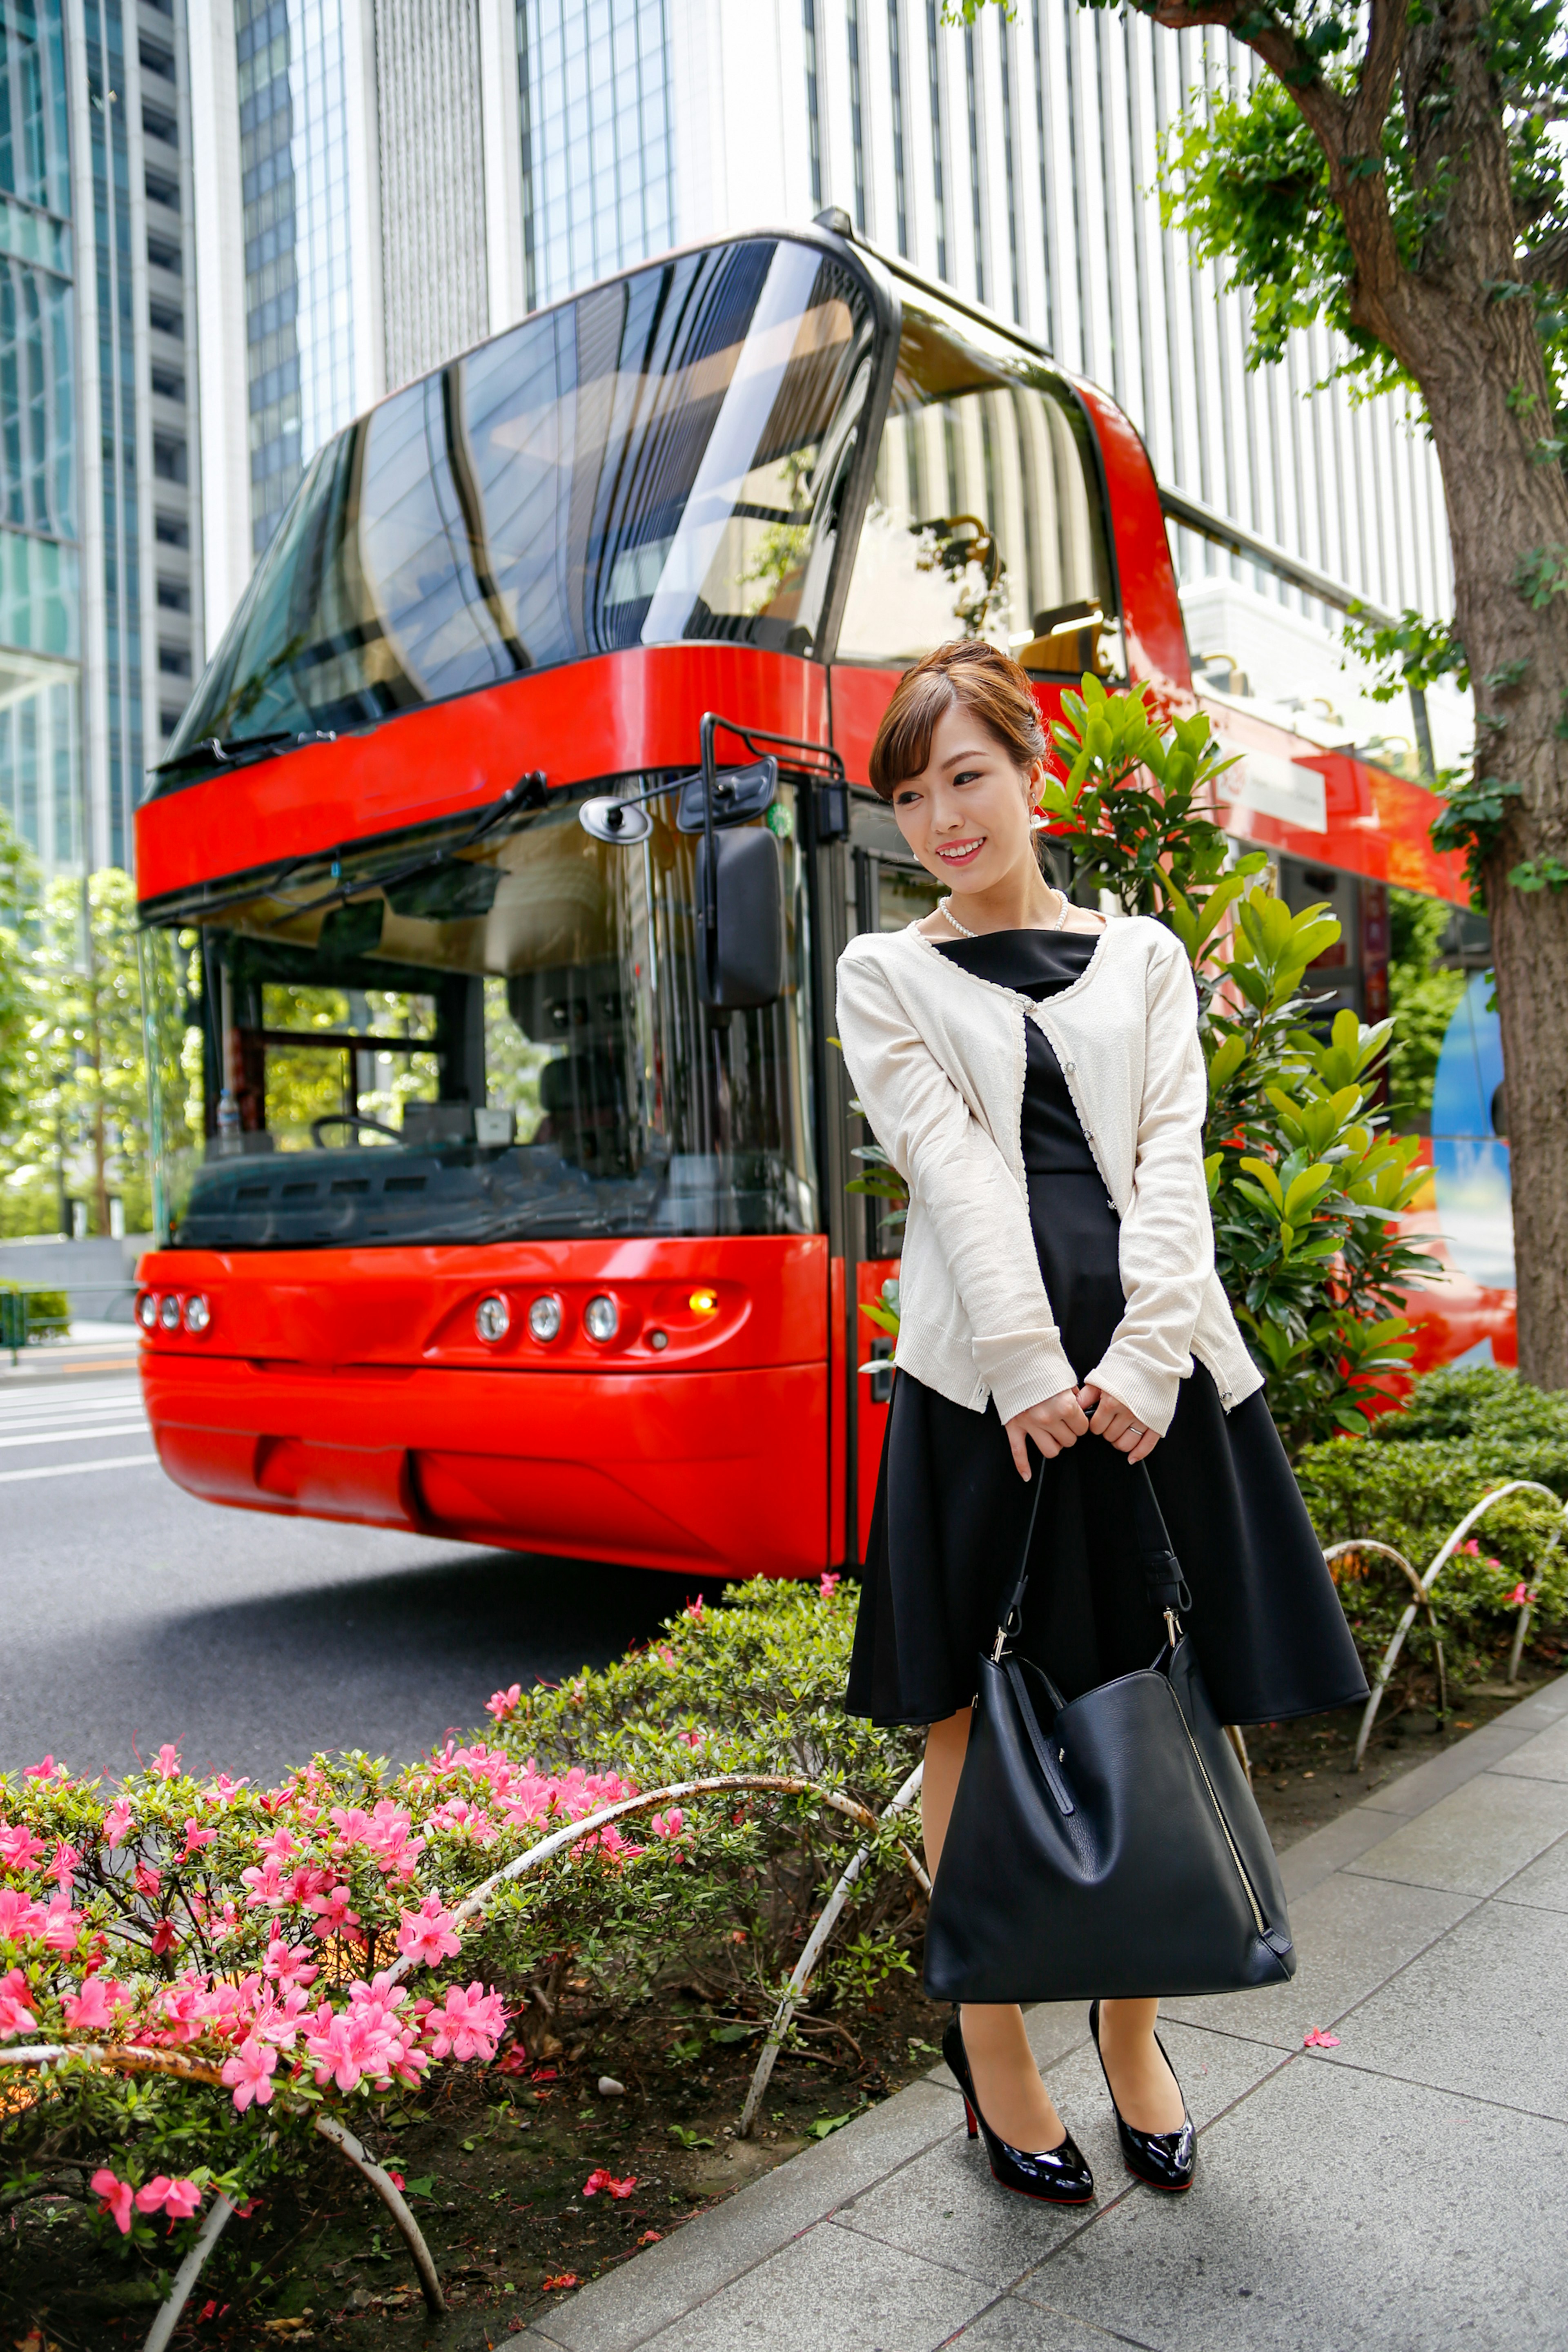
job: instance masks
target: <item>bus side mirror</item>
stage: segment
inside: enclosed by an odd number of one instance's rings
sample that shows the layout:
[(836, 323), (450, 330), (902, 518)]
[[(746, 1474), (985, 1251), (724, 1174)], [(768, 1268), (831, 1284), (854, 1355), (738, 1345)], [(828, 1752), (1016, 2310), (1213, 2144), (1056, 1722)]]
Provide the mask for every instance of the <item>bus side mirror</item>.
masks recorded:
[(717, 833), (699, 845), (697, 869), (700, 930), (700, 992), (703, 1003), (717, 1009), (751, 1009), (774, 1003), (784, 992), (784, 942), (783, 870), (778, 841), (770, 830), (759, 827)]

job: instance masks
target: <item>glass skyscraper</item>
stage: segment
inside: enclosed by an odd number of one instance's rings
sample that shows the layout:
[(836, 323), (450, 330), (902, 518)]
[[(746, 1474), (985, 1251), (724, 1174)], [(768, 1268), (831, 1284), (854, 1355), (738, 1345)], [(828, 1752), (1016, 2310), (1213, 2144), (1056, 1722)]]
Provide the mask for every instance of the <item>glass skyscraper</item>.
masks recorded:
[(526, 309), (530, 310), (676, 242), (676, 210), (669, 39), (665, 0), (518, 0), (517, 28)]
[(0, 808), (46, 869), (73, 866), (82, 855), (79, 770), (80, 559), (77, 477), (76, 298), (64, 38), (58, 3), (0, 0)]
[(364, 404), (355, 382), (353, 264), (344, 21), (341, 0), (236, 0), (248, 390), (252, 551), (267, 546), (311, 454)]
[(195, 321), (186, 301), (186, 244), (191, 210), (187, 97), (176, 0), (0, 0), (0, 804), (47, 874), (132, 862), (133, 814), (149, 764), (178, 723), (201, 656), (190, 423)]

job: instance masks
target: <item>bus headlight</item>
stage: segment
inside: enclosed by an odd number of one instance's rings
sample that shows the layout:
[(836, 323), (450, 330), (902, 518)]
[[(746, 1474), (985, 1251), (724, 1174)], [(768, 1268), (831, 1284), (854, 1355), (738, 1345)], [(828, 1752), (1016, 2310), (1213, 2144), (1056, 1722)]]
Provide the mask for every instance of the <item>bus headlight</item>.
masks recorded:
[(136, 1302), (136, 1318), (142, 1328), (149, 1332), (153, 1331), (156, 1326), (158, 1318), (158, 1301), (155, 1294), (149, 1291), (141, 1294)]
[(210, 1305), (205, 1295), (195, 1294), (185, 1299), (184, 1310), (184, 1328), (188, 1333), (196, 1336), (203, 1334), (208, 1328), (211, 1318)]
[(158, 1305), (158, 1320), (164, 1331), (174, 1332), (179, 1328), (181, 1318), (180, 1301), (176, 1296), (170, 1294), (163, 1297)]
[(619, 1310), (616, 1299), (607, 1294), (601, 1294), (591, 1299), (584, 1311), (584, 1327), (590, 1338), (600, 1344), (607, 1343), (615, 1338), (619, 1327)]
[(504, 1339), (510, 1328), (510, 1309), (505, 1298), (498, 1295), (490, 1295), (481, 1300), (476, 1311), (475, 1326), (478, 1336), (483, 1341), (493, 1344)]
[(562, 1301), (554, 1295), (542, 1295), (531, 1304), (528, 1318), (530, 1333), (540, 1343), (552, 1342), (560, 1333), (563, 1321)]

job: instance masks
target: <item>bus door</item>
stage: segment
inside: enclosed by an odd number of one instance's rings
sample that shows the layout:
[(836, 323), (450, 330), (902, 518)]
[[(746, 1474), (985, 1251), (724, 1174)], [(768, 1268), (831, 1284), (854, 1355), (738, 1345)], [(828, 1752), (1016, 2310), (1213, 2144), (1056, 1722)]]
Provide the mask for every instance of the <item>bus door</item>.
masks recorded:
[[(859, 1312), (862, 1306), (883, 1300), (885, 1286), (896, 1282), (902, 1232), (890, 1203), (876, 1195), (855, 1195), (846, 1226), (847, 1290), (854, 1307), (850, 1341), (852, 1459), (855, 1471), (855, 1528), (858, 1558), (864, 1559), (892, 1386), (892, 1341)], [(886, 805), (868, 793), (856, 793), (851, 822), (850, 932), (896, 931), (931, 914), (942, 893), (936, 881), (912, 859)], [(851, 1149), (864, 1149), (873, 1140), (864, 1118), (851, 1119)], [(869, 1163), (857, 1160), (856, 1171), (864, 1171)]]

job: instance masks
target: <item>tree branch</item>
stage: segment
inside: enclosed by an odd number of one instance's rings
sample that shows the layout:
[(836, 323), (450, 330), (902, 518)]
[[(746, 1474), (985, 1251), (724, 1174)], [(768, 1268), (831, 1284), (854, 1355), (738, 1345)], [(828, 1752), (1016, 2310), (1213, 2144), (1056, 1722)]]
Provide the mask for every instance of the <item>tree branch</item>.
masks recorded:
[(1372, 0), (1366, 50), (1348, 121), (1347, 152), (1358, 156), (1382, 156), (1384, 130), (1404, 53), (1408, 20), (1408, 0)]
[(1562, 229), (1543, 240), (1540, 246), (1527, 251), (1519, 262), (1519, 276), (1521, 283), (1568, 291), (1568, 229)]

